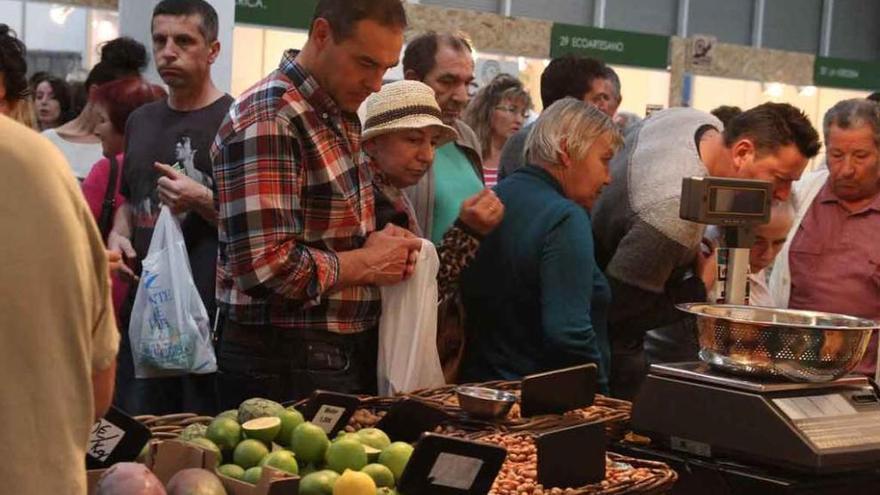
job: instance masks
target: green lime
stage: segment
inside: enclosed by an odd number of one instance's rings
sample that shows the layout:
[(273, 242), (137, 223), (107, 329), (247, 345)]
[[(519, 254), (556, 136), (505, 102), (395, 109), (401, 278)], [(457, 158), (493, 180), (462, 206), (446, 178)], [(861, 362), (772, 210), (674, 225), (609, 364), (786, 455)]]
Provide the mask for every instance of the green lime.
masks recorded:
[(369, 475), (374, 481), (378, 487), (388, 487), (392, 488), (395, 487), (395, 479), (394, 475), (389, 468), (381, 464), (369, 464), (362, 469), (361, 471)]
[(389, 468), (394, 475), (396, 481), (399, 482), (405, 468), (414, 449), (410, 444), (403, 442), (394, 442), (381, 452), (379, 458), (379, 462)]
[(359, 471), (366, 466), (368, 461), (366, 452), (364, 446), (359, 442), (353, 439), (344, 438), (331, 444), (328, 448), (325, 457), (327, 468), (341, 474), (347, 469), (355, 471)]
[(369, 446), (379, 450), (382, 450), (388, 447), (391, 443), (391, 441), (387, 435), (381, 430), (374, 428), (366, 428), (357, 432), (357, 436), (359, 441), (366, 446)]
[(236, 409), (230, 409), (232, 410), (227, 410), (217, 415), (215, 419), (220, 418), (230, 418), (237, 421), (238, 423), (238, 410)]
[(232, 451), (241, 439), (241, 427), (235, 420), (228, 417), (218, 417), (213, 420), (208, 427), (205, 436), (219, 447), (223, 451)]
[(337, 479), (339, 478), (339, 474), (329, 470), (323, 470), (305, 475), (300, 481), (299, 490), (299, 495), (333, 495), (333, 489)]
[(294, 431), (291, 437), (289, 444), (299, 461), (303, 462), (316, 463), (323, 462), (327, 450), (330, 444), (329, 440), (323, 429), (309, 422), (307, 422), (298, 426)]
[(222, 475), (239, 480), (241, 480), (245, 473), (245, 469), (237, 465), (233, 464), (225, 464), (218, 467), (217, 470)]
[(254, 485), (258, 484), (262, 476), (262, 467), (252, 467), (248, 469), (247, 468), (241, 480), (250, 484)]
[(239, 443), (235, 448), (233, 452), (233, 462), (243, 468), (248, 469), (258, 465), (263, 458), (269, 454), (268, 449), (264, 443), (258, 440), (252, 439), (246, 439)]
[(260, 417), (262, 418), (253, 419), (242, 424), (241, 427), (246, 438), (251, 438), (263, 441), (267, 444), (271, 444), (281, 430), (282, 426), (281, 419), (277, 417)]
[(289, 445), (293, 432), (297, 427), (305, 422), (303, 415), (296, 410), (286, 409), (277, 414), (281, 422), (282, 426), (281, 431), (276, 438), (276, 441), (285, 445)]
[(261, 467), (269, 466), (293, 475), (299, 474), (299, 470), (297, 462), (292, 451), (280, 450), (271, 453), (262, 459), (260, 463)]

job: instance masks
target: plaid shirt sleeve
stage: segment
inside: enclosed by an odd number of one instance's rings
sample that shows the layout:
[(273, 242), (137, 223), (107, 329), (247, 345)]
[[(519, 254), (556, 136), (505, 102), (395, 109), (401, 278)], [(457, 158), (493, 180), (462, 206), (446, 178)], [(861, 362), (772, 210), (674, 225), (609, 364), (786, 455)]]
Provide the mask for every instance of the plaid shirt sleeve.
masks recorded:
[[(270, 297), (274, 295), (304, 302), (306, 306), (319, 304), (322, 296), (338, 282), (339, 262), (335, 253), (302, 245), (295, 239), (304, 229), (301, 218), (295, 212), (300, 208), (305, 174), (297, 137), (289, 124), (277, 118), (256, 122), (232, 133), (215, 148), (215, 178), (218, 186), (220, 235), (226, 246), (227, 265), (237, 287), (252, 297)], [(232, 125), (230, 118), (224, 125)]]

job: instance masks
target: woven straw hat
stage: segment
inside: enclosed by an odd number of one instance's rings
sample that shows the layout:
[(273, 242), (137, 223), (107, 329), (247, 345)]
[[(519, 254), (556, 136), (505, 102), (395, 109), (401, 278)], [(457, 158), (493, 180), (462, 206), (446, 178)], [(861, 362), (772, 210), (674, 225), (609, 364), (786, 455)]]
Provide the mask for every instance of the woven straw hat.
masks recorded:
[(438, 146), (445, 144), (456, 139), (458, 135), (455, 129), (444, 124), (441, 119), (442, 114), (436, 100), (434, 91), (428, 86), (418, 81), (404, 80), (384, 85), (380, 91), (369, 96), (366, 102), (366, 114), (363, 128), (362, 141), (366, 141), (381, 135), (402, 130), (419, 129), (430, 127), (435, 127), (441, 130)]

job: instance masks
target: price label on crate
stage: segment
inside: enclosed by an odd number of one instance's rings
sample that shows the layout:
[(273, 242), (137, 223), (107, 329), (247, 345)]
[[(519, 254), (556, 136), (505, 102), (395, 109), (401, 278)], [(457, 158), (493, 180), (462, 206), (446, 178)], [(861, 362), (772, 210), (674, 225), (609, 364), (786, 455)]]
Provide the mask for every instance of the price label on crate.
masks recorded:
[(428, 477), (434, 485), (442, 486), (464, 490), (470, 490), (485, 462), (480, 459), (443, 452), (438, 455)]
[[(543, 485), (564, 488), (581, 486), (602, 481), (605, 477), (605, 465), (606, 443), (604, 423), (594, 422), (550, 431), (536, 437), (538, 483)], [(578, 452), (573, 456), (571, 452)]]
[(323, 391), (316, 391), (310, 398), (303, 411), (304, 416), (324, 430), (331, 438), (344, 428), (360, 404), (360, 400), (357, 396)]
[(107, 414), (92, 426), (86, 453), (86, 469), (101, 469), (119, 462), (133, 461), (138, 455), (151, 436), (150, 430), (145, 426), (127, 415), (113, 406)]
[(312, 422), (323, 429), (328, 435), (332, 432), (339, 422), (345, 412), (345, 408), (329, 405), (323, 405), (318, 411)]
[(592, 405), (597, 387), (598, 370), (596, 364), (587, 364), (528, 376), (523, 379), (521, 394), (521, 412), (523, 417), (528, 417), (546, 414), (560, 414)]
[(87, 454), (101, 462), (105, 462), (109, 457), (116, 447), (125, 436), (125, 431), (114, 424), (103, 418), (93, 425), (90, 435)]
[(450, 418), (445, 412), (434, 406), (413, 398), (406, 398), (391, 407), (387, 414), (380, 420), (376, 427), (384, 432), (394, 441), (401, 441), (412, 443), (418, 440), (422, 433), (432, 430)]
[(506, 455), (506, 450), (498, 446), (435, 434), (425, 433), (418, 441), (398, 484), (398, 492), (417, 495), (423, 494), (438, 495), (483, 495), (488, 493), (499, 472)]

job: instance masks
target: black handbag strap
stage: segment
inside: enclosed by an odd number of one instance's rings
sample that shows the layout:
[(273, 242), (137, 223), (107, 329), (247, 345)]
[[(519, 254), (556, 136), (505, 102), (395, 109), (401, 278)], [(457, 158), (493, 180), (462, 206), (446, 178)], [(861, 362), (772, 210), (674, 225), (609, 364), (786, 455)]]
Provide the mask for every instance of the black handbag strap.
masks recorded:
[(116, 192), (117, 180), (119, 172), (119, 165), (115, 156), (107, 156), (110, 165), (108, 185), (106, 189), (102, 205), (101, 214), (99, 218), (99, 227), (104, 239), (106, 240), (112, 227), (113, 221), (114, 211), (116, 203)]

